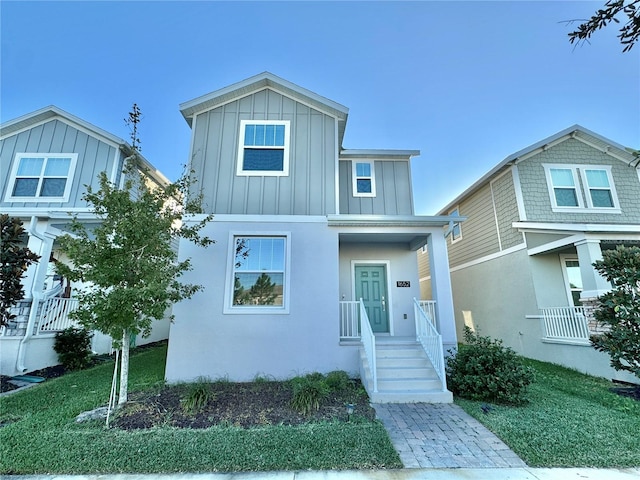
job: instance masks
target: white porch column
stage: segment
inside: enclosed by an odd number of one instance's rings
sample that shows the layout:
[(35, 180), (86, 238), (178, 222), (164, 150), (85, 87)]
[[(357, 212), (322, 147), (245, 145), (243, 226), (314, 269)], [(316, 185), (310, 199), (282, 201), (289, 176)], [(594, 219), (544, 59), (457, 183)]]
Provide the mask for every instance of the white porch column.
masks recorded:
[(439, 333), (442, 335), (443, 346), (445, 354), (450, 349), (457, 350), (457, 341), (451, 282), (447, 248), (443, 230), (439, 230), (430, 234), (428, 242), (428, 246), (431, 280), (432, 296), (436, 303), (436, 313)]
[(580, 296), (581, 300), (595, 298), (609, 291), (611, 288), (610, 284), (596, 271), (592, 265), (595, 261), (603, 258), (599, 240), (587, 238), (574, 244), (577, 251), (580, 268), (581, 277), (583, 284), (583, 290)]
[(48, 222), (45, 220), (40, 220), (32, 219), (31, 223), (25, 226), (29, 236), (27, 246), (32, 252), (40, 256), (40, 259), (29, 266), (22, 279), (26, 299), (32, 298), (32, 291), (40, 292), (44, 290), (44, 285), (46, 277), (48, 263), (52, 252), (54, 237), (45, 233)]

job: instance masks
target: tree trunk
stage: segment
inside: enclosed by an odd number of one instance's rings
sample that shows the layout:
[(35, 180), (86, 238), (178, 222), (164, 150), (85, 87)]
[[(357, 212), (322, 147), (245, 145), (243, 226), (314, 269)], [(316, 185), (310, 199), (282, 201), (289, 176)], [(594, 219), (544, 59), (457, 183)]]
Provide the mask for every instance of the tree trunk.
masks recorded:
[(118, 404), (121, 405), (127, 402), (128, 389), (128, 381), (129, 359), (129, 332), (125, 329), (123, 333), (122, 344), (121, 369), (120, 374), (120, 384), (119, 397)]

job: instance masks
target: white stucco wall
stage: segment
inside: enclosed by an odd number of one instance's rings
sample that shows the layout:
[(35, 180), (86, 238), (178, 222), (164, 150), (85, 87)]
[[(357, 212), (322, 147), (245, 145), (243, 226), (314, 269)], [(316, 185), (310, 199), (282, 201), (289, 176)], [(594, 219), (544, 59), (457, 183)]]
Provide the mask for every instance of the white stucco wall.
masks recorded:
[(614, 370), (609, 365), (609, 357), (589, 346), (572, 345), (542, 342), (543, 328), (539, 317), (538, 302), (551, 302), (540, 306), (558, 306), (567, 305), (567, 297), (560, 269), (560, 262), (551, 255), (529, 257), (525, 249), (501, 257), (453, 272), (452, 277), (456, 324), (461, 341), (464, 324), (471, 326), (481, 335), (503, 340), (505, 345), (526, 357), (563, 365), (591, 375), (612, 379), (638, 382), (637, 378)]
[[(358, 369), (357, 347), (339, 346), (338, 234), (319, 217), (299, 217), (299, 221), (250, 221), (238, 215), (231, 219), (217, 216), (202, 233), (216, 240), (215, 244), (204, 250), (184, 241), (180, 247), (180, 258), (191, 257), (194, 268), (183, 277), (185, 282), (201, 284), (206, 288), (191, 299), (174, 305), (175, 322), (171, 326), (165, 379), (170, 382), (193, 380), (200, 376), (215, 378), (226, 377), (234, 381), (248, 381), (259, 375), (268, 375), (277, 378), (285, 378), (313, 371), (326, 372), (340, 368), (356, 376)], [(291, 253), (289, 274), (290, 290), (289, 313), (257, 314), (240, 313), (224, 314), (225, 288), (231, 287), (228, 257), (234, 255), (230, 231), (239, 234), (289, 234)]]

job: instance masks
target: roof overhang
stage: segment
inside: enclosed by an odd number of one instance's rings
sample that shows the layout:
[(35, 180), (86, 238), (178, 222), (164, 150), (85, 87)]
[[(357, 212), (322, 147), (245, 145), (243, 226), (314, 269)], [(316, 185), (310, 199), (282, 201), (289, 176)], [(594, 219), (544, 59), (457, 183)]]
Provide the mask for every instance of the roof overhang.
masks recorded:
[(339, 230), (339, 239), (340, 243), (387, 244), (405, 244), (408, 250), (417, 250), (426, 244), (430, 235), (435, 234), (443, 235), (445, 227), (453, 221), (458, 222), (465, 220), (465, 217), (436, 216), (387, 216), (365, 215), (328, 215), (328, 226)]
[(447, 212), (465, 198), (481, 188), (490, 179), (507, 167), (521, 162), (534, 155), (571, 138), (576, 139), (631, 166), (640, 167), (638, 160), (627, 148), (581, 126), (576, 124), (508, 156), (440, 210), (438, 211), (440, 215)]
[(413, 157), (421, 155), (419, 150), (401, 150), (379, 149), (344, 149), (340, 151), (339, 160), (375, 159), (386, 160), (409, 160)]
[(341, 145), (344, 134), (348, 112), (348, 108), (340, 104), (268, 72), (264, 72), (218, 90), (212, 92), (183, 103), (179, 105), (180, 111), (191, 128), (195, 115), (218, 107), (254, 93), (266, 89), (270, 89), (282, 94), (308, 106), (336, 118), (338, 122), (338, 134)]

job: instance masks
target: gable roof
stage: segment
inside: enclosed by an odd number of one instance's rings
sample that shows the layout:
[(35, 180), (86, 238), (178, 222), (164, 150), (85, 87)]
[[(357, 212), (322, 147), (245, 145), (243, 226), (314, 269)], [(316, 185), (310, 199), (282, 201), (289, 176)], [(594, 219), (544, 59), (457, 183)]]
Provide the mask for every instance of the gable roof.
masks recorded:
[[(62, 119), (67, 123), (88, 133), (118, 148), (126, 155), (131, 155), (133, 152), (133, 147), (126, 141), (56, 106), (51, 105), (8, 121), (0, 125), (0, 140), (44, 122), (55, 119)], [(167, 178), (148, 161), (145, 157), (138, 153), (139, 158), (146, 173), (157, 182), (162, 185), (167, 185), (171, 183)]]
[(264, 72), (218, 90), (212, 92), (183, 103), (179, 105), (180, 111), (191, 128), (194, 115), (209, 110), (267, 88), (275, 91), (337, 118), (338, 122), (338, 133), (341, 146), (348, 114), (348, 108), (340, 104), (268, 72)]
[(638, 160), (627, 148), (580, 125), (576, 124), (529, 146), (508, 156), (489, 171), (473, 184), (445, 206), (439, 210), (438, 215), (441, 215), (450, 210), (463, 199), (473, 193), (485, 184), (489, 180), (507, 166), (521, 162), (538, 153), (562, 142), (570, 138), (574, 138), (604, 153), (608, 154), (629, 165)]

